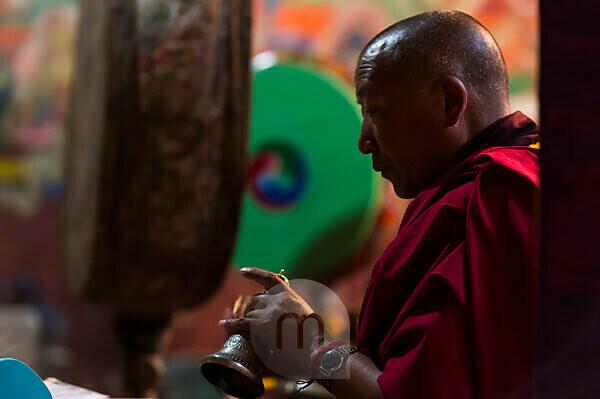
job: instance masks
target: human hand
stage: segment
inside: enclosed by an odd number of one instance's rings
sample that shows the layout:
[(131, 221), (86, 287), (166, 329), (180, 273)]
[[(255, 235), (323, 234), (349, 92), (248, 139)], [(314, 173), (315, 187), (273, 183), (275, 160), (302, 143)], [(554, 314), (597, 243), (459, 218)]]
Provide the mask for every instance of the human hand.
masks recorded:
[[(310, 356), (319, 344), (319, 328), (318, 323), (303, 320), (315, 317), (312, 307), (279, 275), (265, 270), (255, 268), (242, 268), (241, 272), (243, 276), (260, 284), (266, 290), (251, 297), (246, 297), (237, 301), (231, 318), (219, 321), (219, 325), (229, 333), (246, 332), (250, 334), (253, 346), (260, 359), (274, 371), (287, 377), (293, 377), (301, 378), (311, 372)], [(287, 318), (295, 322), (289, 322), (283, 323)]]

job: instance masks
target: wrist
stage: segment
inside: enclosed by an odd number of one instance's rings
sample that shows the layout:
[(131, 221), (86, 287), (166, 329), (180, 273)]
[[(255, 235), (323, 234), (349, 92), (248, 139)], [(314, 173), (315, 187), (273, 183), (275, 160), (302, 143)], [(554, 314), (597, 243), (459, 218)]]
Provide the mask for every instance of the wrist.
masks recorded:
[(330, 392), (332, 392), (333, 379), (346, 379), (350, 378), (350, 371), (347, 365), (348, 358), (359, 350), (358, 349), (349, 345), (341, 343), (333, 343), (330, 347), (326, 349), (321, 357), (320, 364), (317, 370), (317, 381)]
[(311, 372), (314, 376), (318, 376), (318, 370), (323, 357), (327, 352), (331, 350), (344, 344), (343, 342), (333, 340), (330, 336), (325, 335), (317, 337), (316, 338), (313, 343), (311, 350)]

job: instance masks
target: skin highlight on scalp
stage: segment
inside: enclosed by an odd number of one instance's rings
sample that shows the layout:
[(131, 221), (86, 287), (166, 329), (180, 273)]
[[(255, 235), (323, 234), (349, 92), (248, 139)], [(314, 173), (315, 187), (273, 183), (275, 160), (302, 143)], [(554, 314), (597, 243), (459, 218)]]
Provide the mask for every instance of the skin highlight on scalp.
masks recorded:
[(471, 16), (457, 11), (436, 11), (417, 15), (394, 24), (382, 32), (369, 42), (360, 55), (356, 78), (365, 78), (370, 75), (376, 62), (390, 77), (394, 77), (415, 90), (445, 74), (454, 75), (463, 81), (467, 88), (473, 105), (477, 107), (477, 113), (483, 116), (483, 120), (478, 125), (497, 119), (508, 111), (508, 76), (504, 59), (500, 49), (490, 32)]

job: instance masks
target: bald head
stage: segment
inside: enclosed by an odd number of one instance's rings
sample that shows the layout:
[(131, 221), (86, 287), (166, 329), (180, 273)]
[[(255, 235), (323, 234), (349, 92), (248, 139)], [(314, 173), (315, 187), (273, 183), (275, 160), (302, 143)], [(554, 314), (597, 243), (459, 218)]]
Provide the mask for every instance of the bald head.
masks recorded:
[(363, 123), (359, 140), (359, 151), (371, 155), (374, 169), (381, 172), (383, 177), (391, 181), (397, 194), (404, 198), (411, 198), (437, 179), (441, 174), (459, 160), (463, 149), (469, 141), (491, 124), (509, 113), (507, 74), (501, 51), (490, 33), (472, 17), (459, 11), (424, 13), (397, 23), (376, 36), (361, 53), (356, 70), (356, 94), (363, 113)]
[(417, 15), (394, 24), (375, 37), (362, 51), (357, 69), (357, 75), (372, 73), (374, 66), (386, 72), (389, 78), (401, 81), (403, 85), (418, 88), (431, 82), (443, 75), (452, 75), (458, 77), (466, 86), (469, 96), (470, 105), (477, 108), (477, 112), (485, 119), (499, 118), (508, 112), (508, 79), (505, 63), (499, 47), (490, 32), (477, 21), (465, 13), (454, 11), (435, 11)]

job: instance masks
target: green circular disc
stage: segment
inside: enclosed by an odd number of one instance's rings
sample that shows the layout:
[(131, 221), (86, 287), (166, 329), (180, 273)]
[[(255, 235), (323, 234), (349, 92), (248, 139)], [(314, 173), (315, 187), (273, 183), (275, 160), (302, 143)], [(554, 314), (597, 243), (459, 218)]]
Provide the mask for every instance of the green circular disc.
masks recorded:
[(256, 72), (254, 77), (250, 143), (251, 164), (243, 201), (242, 217), (234, 261), (239, 267), (254, 266), (277, 272), (283, 267), (289, 277), (317, 278), (325, 275), (351, 257), (373, 228), (381, 185), (380, 179), (371, 169), (370, 158), (359, 153), (357, 144), (361, 125), (360, 113), (349, 86), (331, 75), (306, 66), (279, 64)]

